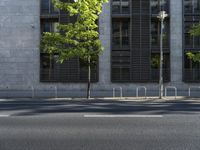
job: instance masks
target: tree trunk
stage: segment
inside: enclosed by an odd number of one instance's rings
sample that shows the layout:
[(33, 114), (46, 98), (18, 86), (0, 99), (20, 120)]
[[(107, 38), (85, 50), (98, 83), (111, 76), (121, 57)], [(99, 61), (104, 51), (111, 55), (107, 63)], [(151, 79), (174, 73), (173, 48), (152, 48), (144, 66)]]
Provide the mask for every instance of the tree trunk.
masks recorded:
[(88, 80), (87, 93), (87, 99), (90, 99), (90, 95), (91, 91), (90, 91), (91, 77), (91, 69), (90, 58), (88, 58)]
[(49, 57), (49, 80), (51, 80), (52, 67), (52, 54), (50, 54)]

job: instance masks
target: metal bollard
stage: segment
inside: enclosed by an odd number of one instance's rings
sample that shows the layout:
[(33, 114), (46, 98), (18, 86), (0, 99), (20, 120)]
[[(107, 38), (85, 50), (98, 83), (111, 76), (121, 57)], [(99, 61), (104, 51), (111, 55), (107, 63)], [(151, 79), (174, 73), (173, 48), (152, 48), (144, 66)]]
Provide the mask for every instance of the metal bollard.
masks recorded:
[[(123, 95), (123, 91), (122, 87), (119, 87), (120, 93), (120, 99), (122, 99)], [(113, 88), (113, 98), (117, 97), (116, 96), (116, 89), (118, 88)]]
[(35, 87), (31, 86), (32, 96), (33, 99), (35, 96), (34, 88)]
[(141, 87), (137, 87), (136, 92), (136, 97), (140, 96), (139, 95), (139, 89), (144, 89), (145, 93), (145, 98), (147, 98), (147, 88), (144, 86), (139, 86)]
[(167, 89), (174, 89), (175, 93), (175, 100), (177, 97), (177, 88), (174, 86), (167, 86), (165, 89), (165, 97), (167, 97)]
[(115, 88), (113, 88), (113, 99), (115, 96)]
[(196, 88), (200, 89), (200, 87), (189, 87), (188, 92), (188, 96), (191, 97), (191, 90), (192, 88)]
[(122, 99), (123, 95), (123, 91), (122, 87), (118, 88), (120, 89), (120, 99)]
[(55, 97), (57, 100), (58, 96), (58, 91), (56, 85), (55, 87)]

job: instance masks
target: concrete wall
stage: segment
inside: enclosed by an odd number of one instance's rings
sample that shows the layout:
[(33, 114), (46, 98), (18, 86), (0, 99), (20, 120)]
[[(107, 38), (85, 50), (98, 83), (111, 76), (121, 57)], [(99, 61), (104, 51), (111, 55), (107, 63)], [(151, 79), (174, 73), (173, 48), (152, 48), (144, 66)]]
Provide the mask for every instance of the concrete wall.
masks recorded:
[(38, 81), (39, 65), (38, 67), (39, 61), (39, 35), (40, 29), (39, 20), (40, 9), (39, 5), (40, 5), (39, 0), (1, 0), (0, 3), (0, 86), (11, 85), (30, 85), (34, 84), (35, 85)]
[(182, 43), (183, 39), (182, 26), (183, 28), (182, 13), (183, 15), (182, 8), (182, 1), (184, 0), (171, 0), (170, 3), (170, 48), (171, 56), (170, 54), (171, 64), (171, 82), (174, 84), (178, 84), (182, 83), (182, 78), (183, 57), (182, 52), (183, 54), (183, 45)]
[(99, 78), (99, 84), (110, 84), (111, 82), (110, 83), (111, 71), (110, 73), (111, 67), (110, 61), (111, 57), (111, 15), (110, 2), (106, 4), (105, 4), (103, 8), (102, 14), (101, 14), (99, 22), (100, 26), (99, 28), (100, 30), (100, 38), (104, 47), (104, 51), (102, 55), (100, 56), (99, 65), (99, 73), (100, 71)]

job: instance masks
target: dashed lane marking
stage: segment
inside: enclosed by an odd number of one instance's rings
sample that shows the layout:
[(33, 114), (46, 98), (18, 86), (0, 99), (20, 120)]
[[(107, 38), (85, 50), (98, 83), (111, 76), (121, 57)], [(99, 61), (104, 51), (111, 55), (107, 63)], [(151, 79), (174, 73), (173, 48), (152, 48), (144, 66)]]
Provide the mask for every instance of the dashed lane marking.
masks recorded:
[(85, 118), (161, 118), (164, 116), (162, 115), (84, 115)]

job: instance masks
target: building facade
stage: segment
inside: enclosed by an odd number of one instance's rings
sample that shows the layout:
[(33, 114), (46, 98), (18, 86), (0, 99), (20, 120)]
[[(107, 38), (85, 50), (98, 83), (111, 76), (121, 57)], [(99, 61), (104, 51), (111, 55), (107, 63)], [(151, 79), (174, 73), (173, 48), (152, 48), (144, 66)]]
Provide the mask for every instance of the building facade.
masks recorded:
[[(145, 86), (148, 90), (150, 95), (158, 95), (159, 66), (160, 38), (160, 24), (157, 18), (159, 11), (164, 10), (169, 14), (166, 20), (165, 19), (163, 41), (164, 57), (163, 71), (165, 86), (174, 86), (178, 88), (180, 95), (186, 95), (186, 93), (180, 91), (185, 91), (192, 86), (198, 86), (200, 82), (200, 64), (193, 62), (187, 58), (186, 52), (191, 51), (195, 52), (199, 51), (200, 45), (200, 38), (189, 36), (189, 28), (200, 21), (200, 0), (110, 0), (110, 2), (104, 5), (103, 10), (99, 20), (99, 26), (100, 38), (105, 50), (103, 54), (99, 57), (98, 64), (92, 67), (92, 88), (94, 96), (107, 96), (112, 95), (112, 89), (115, 87), (122, 87), (124, 91), (125, 95), (135, 95), (135, 89), (139, 86)], [(85, 64), (77, 58), (70, 59), (62, 64), (57, 63), (57, 55), (50, 56), (40, 49), (40, 39), (43, 32), (56, 32), (57, 22), (66, 23), (70, 22), (74, 18), (69, 18), (65, 13), (55, 9), (50, 0), (1, 0), (0, 5), (0, 78), (0, 85), (2, 90), (7, 89), (19, 90), (29, 88), (33, 86), (36, 90), (47, 90), (56, 86), (60, 90), (68, 91), (67, 96), (82, 96), (86, 87), (87, 75), (87, 68)]]

